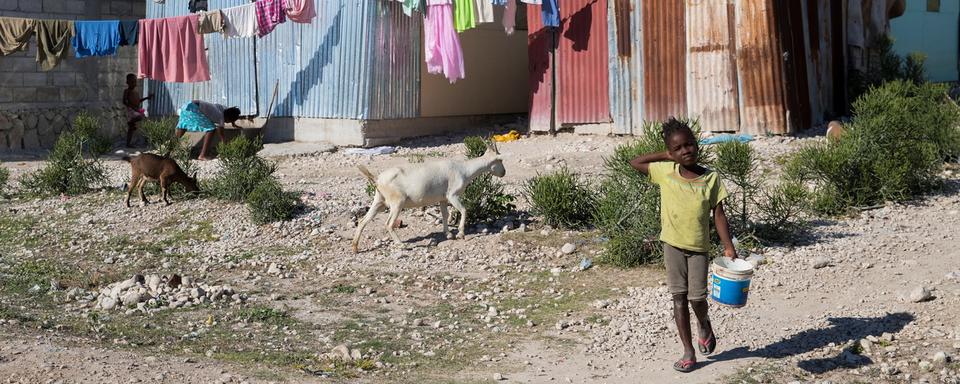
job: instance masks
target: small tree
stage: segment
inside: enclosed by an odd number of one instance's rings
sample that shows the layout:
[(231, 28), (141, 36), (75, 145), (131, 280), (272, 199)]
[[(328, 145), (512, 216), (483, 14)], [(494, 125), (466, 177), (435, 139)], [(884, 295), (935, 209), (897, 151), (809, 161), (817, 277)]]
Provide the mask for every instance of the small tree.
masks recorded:
[(110, 149), (111, 145), (110, 141), (98, 135), (100, 121), (83, 111), (76, 116), (73, 122), (72, 129), (61, 133), (48, 158), (46, 167), (26, 175), (21, 180), (21, 184), (24, 191), (31, 195), (43, 197), (63, 194), (70, 195), (79, 195), (90, 191), (106, 182), (106, 171), (101, 161), (100, 157)]

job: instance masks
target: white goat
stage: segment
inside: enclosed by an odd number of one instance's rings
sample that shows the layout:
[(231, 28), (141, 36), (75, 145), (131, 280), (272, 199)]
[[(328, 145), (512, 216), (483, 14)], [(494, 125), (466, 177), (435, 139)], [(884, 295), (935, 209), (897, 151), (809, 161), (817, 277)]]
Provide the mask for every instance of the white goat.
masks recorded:
[(369, 210), (358, 226), (352, 244), (354, 253), (358, 252), (359, 239), (364, 228), (385, 205), (390, 211), (386, 227), (393, 240), (398, 244), (402, 244), (393, 227), (402, 209), (421, 207), (439, 203), (443, 226), (444, 236), (448, 236), (448, 204), (453, 206), (460, 214), (458, 237), (464, 237), (467, 212), (460, 199), (462, 192), (469, 183), (480, 175), (489, 172), (498, 177), (505, 176), (505, 169), (495, 144), (488, 142), (487, 146), (489, 150), (482, 157), (461, 161), (445, 160), (422, 164), (413, 164), (387, 169), (375, 177), (363, 165), (357, 165), (360, 170), (376, 187), (376, 192)]

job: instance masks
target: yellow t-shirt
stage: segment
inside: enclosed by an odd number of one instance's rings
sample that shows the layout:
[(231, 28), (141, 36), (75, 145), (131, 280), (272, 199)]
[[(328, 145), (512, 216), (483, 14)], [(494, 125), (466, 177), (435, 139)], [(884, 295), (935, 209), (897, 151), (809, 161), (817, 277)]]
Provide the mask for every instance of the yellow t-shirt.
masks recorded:
[(685, 179), (680, 175), (679, 164), (672, 162), (657, 162), (649, 164), (649, 174), (651, 181), (660, 187), (661, 195), (661, 231), (660, 240), (674, 247), (696, 252), (708, 252), (710, 248), (710, 220), (712, 210), (728, 196), (718, 174), (710, 170), (695, 179)]

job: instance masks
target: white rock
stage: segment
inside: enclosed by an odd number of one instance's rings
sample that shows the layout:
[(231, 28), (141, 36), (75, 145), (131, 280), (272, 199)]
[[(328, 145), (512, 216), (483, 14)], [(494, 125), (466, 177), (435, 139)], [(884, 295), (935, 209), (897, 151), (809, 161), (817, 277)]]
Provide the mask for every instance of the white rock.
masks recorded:
[(570, 243), (565, 243), (561, 248), (561, 252), (564, 254), (571, 254), (575, 252), (576, 251), (576, 247), (574, 244)]
[(927, 301), (933, 297), (931, 292), (925, 287), (919, 286), (911, 291), (909, 298), (911, 302), (917, 303)]
[(933, 364), (943, 365), (949, 362), (950, 361), (950, 357), (944, 352), (940, 351), (935, 353), (932, 359)]
[(497, 308), (493, 306), (490, 306), (488, 309), (488, 315), (491, 316), (498, 316), (499, 313), (498, 312)]
[(505, 380), (502, 374), (500, 373), (496, 373), (493, 375), (493, 379), (496, 381), (501, 381)]
[(117, 304), (117, 300), (111, 297), (107, 296), (103, 296), (100, 301), (100, 306), (102, 309), (109, 310), (115, 308)]
[(550, 271), (551, 275), (555, 276), (559, 276), (561, 274), (562, 270), (561, 268), (552, 268)]
[(920, 361), (918, 364), (920, 370), (923, 371), (928, 372), (932, 370), (932, 365), (930, 362), (926, 361)]
[(142, 301), (140, 293), (136, 291), (130, 291), (122, 296), (121, 301), (123, 305), (128, 307), (135, 306)]
[(332, 349), (329, 355), (335, 358), (339, 358), (346, 361), (351, 361), (352, 359), (350, 349), (344, 344), (340, 344)]
[(766, 263), (766, 260), (764, 256), (757, 254), (751, 254), (750, 256), (746, 258), (747, 263), (748, 262), (755, 268)]
[(820, 269), (829, 266), (831, 262), (831, 260), (827, 258), (823, 257), (819, 257), (814, 259), (811, 261), (811, 266), (815, 269)]
[(271, 263), (267, 271), (268, 274), (276, 275), (281, 273), (280, 269), (276, 263)]

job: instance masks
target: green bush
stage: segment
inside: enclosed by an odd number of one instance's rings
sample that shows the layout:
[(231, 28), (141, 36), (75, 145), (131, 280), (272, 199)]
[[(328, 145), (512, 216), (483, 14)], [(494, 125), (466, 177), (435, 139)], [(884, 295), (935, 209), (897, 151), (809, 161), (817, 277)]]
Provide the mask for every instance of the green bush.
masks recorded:
[(276, 165), (256, 155), (262, 148), (262, 138), (258, 136), (251, 140), (243, 135), (231, 141), (217, 145), (221, 168), (206, 188), (213, 195), (221, 199), (246, 203), (252, 219), (256, 224), (261, 224), (290, 219), (299, 205), (297, 193), (283, 191), (281, 184), (272, 176), (276, 169)]
[(599, 261), (622, 267), (628, 267), (659, 262), (662, 258), (662, 249), (658, 240), (660, 229), (660, 199), (658, 187), (650, 182), (648, 177), (633, 169), (628, 162), (642, 154), (665, 151), (660, 123), (645, 123), (641, 133), (634, 141), (617, 147), (612, 156), (604, 160), (606, 175), (601, 183), (593, 219), (594, 224), (609, 241)]
[(546, 224), (556, 227), (573, 229), (584, 227), (590, 223), (596, 204), (594, 192), (573, 173), (566, 167), (558, 171), (547, 175), (539, 175), (527, 181), (524, 187), (524, 194), (533, 209), (534, 213), (543, 217)]
[[(509, 214), (515, 210), (514, 197), (504, 191), (504, 185), (491, 174), (483, 174), (472, 181), (465, 189), (461, 197), (461, 201), (468, 213), (467, 222), (472, 225), (497, 220)], [(464, 139), (467, 157), (471, 159), (483, 156), (487, 149), (485, 140), (478, 136), (472, 136)], [(453, 220), (458, 220), (459, 214), (455, 212), (452, 216)]]
[(220, 169), (207, 188), (213, 195), (221, 199), (233, 201), (244, 201), (247, 197), (258, 185), (267, 180), (271, 180), (277, 166), (256, 155), (262, 147), (261, 138), (249, 139), (241, 135), (232, 141), (218, 144), (218, 152), (221, 163)]
[(247, 205), (250, 212), (251, 218), (256, 224), (264, 224), (278, 221), (289, 220), (300, 202), (296, 193), (283, 191), (282, 186), (275, 180), (269, 179), (260, 183), (249, 195), (246, 199)]
[(715, 145), (716, 159), (713, 164), (714, 169), (720, 176), (728, 190), (729, 195), (724, 206), (732, 232), (737, 233), (751, 230), (751, 211), (761, 189), (763, 180), (759, 171), (759, 160), (750, 144), (735, 141)]
[(889, 201), (904, 201), (936, 189), (942, 184), (939, 174), (945, 161), (956, 158), (960, 151), (960, 109), (946, 98), (944, 86), (926, 83), (922, 84), (897, 80), (873, 88), (854, 103), (854, 117), (845, 134), (836, 143), (823, 143), (802, 148), (788, 160), (786, 171), (790, 179), (809, 186), (814, 208), (822, 214), (839, 214), (853, 207), (871, 206)]
[(53, 148), (44, 167), (21, 178), (21, 186), (27, 194), (40, 197), (60, 195), (77, 195), (88, 192), (101, 185), (107, 181), (106, 171), (99, 157), (110, 150), (110, 142), (97, 134), (99, 127), (99, 121), (85, 113), (81, 113), (74, 119), (72, 129), (61, 134)]
[(487, 147), (485, 139), (479, 136), (470, 136), (465, 138), (463, 142), (466, 148), (466, 152), (467, 158), (477, 158), (483, 156), (487, 149)]

